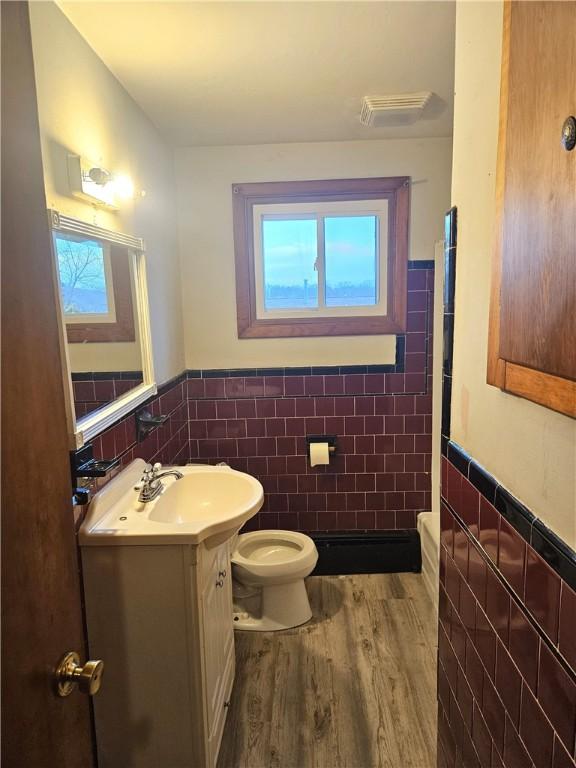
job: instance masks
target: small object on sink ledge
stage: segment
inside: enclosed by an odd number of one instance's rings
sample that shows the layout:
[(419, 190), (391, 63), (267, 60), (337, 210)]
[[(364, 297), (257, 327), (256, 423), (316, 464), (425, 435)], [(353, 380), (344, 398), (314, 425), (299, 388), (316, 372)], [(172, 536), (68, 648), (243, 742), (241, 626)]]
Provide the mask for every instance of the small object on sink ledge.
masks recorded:
[(90, 501), (90, 489), (85, 487), (78, 487), (73, 490), (73, 506), (83, 506), (87, 505)]
[(93, 445), (90, 443), (78, 450), (72, 453), (71, 458), (72, 468), (72, 472), (75, 478), (91, 478), (104, 477), (116, 467), (120, 464), (120, 459), (95, 459), (93, 455)]
[(93, 478), (104, 477), (120, 464), (120, 459), (106, 460), (100, 460), (92, 459), (77, 469), (76, 477), (87, 478)]
[(161, 415), (155, 416), (151, 414), (149, 410), (144, 409), (136, 413), (135, 418), (136, 418), (137, 438), (138, 442), (142, 442), (148, 434), (158, 427), (164, 424), (169, 419), (168, 415)]

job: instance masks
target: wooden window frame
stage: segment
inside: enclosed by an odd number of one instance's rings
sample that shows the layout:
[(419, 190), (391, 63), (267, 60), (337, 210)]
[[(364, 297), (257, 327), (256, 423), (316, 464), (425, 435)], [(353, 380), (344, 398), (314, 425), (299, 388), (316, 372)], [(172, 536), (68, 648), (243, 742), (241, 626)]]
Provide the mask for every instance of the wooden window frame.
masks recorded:
[(496, 180), (496, 234), (492, 265), (492, 276), (488, 340), (487, 383), (491, 385), (576, 419), (576, 382), (572, 380), (538, 370), (506, 360), (500, 353), (500, 322), (504, 216), (506, 169), (506, 148), (509, 100), (509, 70), (511, 46), (511, 21), (513, 10), (513, 2), (504, 2), (504, 14), (499, 126)]
[(126, 256), (126, 248), (110, 243), (110, 259), (112, 286), (116, 318), (115, 322), (78, 323), (80, 322), (65, 323), (68, 343), (91, 343), (132, 342), (136, 340), (129, 259)]
[[(232, 184), (238, 338), (269, 338), (393, 334), (406, 331), (407, 272), (409, 229), (410, 176), (378, 178)], [(361, 315), (342, 317), (257, 318), (256, 306), (254, 246), (253, 207), (257, 205), (314, 202), (373, 200), (386, 199), (388, 204), (388, 240), (387, 247), (388, 273), (387, 310), (385, 315)]]

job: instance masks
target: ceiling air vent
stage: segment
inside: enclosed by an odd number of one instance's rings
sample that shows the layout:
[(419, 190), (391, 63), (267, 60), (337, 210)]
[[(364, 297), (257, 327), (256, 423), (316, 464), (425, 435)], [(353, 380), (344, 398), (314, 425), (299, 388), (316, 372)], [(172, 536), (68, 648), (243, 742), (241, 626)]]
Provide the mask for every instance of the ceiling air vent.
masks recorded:
[(432, 91), (369, 97), (364, 97), (360, 117), (361, 124), (371, 127), (381, 127), (410, 124), (418, 120), (432, 96)]

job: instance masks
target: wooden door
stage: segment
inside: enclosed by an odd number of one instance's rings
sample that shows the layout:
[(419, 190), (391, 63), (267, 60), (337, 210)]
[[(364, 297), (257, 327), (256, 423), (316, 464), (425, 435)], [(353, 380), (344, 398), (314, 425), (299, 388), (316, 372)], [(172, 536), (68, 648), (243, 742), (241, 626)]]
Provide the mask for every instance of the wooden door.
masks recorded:
[(561, 141), (563, 123), (570, 116), (576, 116), (576, 2), (529, 2), (516, 0), (505, 4), (497, 191), (498, 221), (490, 327), (488, 382), (511, 392), (576, 417), (576, 149), (567, 152)]
[(53, 668), (63, 653), (74, 649), (85, 659), (85, 649), (77, 552), (72, 508), (67, 434), (55, 295), (53, 288), (49, 232), (46, 211), (28, 10), (27, 2), (5, 2), (1, 4), (2, 42), (2, 238), (1, 305), (2, 403), (1, 407), (2, 473), (2, 768), (89, 768), (94, 765), (89, 700), (77, 691), (66, 698), (57, 698), (52, 685)]

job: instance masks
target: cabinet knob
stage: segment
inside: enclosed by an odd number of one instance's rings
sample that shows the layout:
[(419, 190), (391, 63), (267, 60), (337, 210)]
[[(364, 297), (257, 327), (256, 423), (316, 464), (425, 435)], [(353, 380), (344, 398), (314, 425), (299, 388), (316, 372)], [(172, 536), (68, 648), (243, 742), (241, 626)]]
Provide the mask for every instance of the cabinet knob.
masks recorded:
[(220, 579), (216, 581), (216, 587), (218, 587), (222, 588), (224, 584), (223, 580), (221, 579)]
[(227, 574), (227, 571), (225, 570), (221, 570), (218, 575), (219, 575), (220, 578), (225, 578)]
[(569, 115), (563, 123), (561, 140), (563, 146), (566, 151), (572, 151), (576, 145), (576, 117)]

